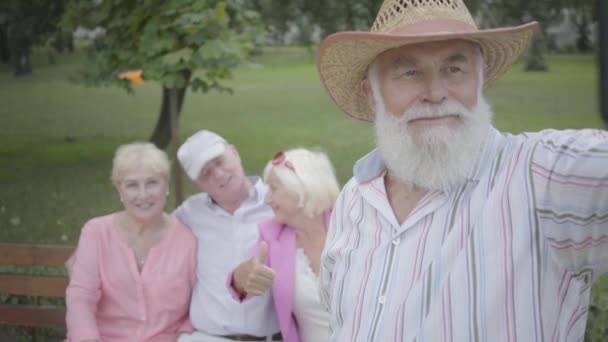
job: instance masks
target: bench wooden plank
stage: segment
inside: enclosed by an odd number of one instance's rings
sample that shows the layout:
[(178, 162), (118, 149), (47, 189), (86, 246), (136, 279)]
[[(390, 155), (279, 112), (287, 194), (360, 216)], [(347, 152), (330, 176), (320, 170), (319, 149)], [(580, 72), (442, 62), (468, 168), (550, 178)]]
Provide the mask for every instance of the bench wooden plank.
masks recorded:
[(53, 266), (63, 266), (66, 261), (73, 252), (75, 248), (71, 246), (53, 245), (14, 244), (12, 243), (0, 243), (0, 265), (18, 265), (23, 266), (30, 265)]
[[(0, 243), (0, 265), (27, 266), (39, 266), (62, 267), (73, 252), (75, 248), (71, 246), (4, 243)], [(23, 304), (0, 304), (0, 324), (15, 326), (59, 328), (65, 331), (65, 317), (66, 309), (62, 306)], [(68, 277), (60, 276), (13, 274), (0, 274), (0, 295), (20, 295), (36, 297), (65, 297), (65, 291), (69, 281)]]
[(64, 307), (44, 306), (18, 305), (12, 305), (0, 304), (0, 324), (6, 324), (16, 326), (43, 327), (60, 328), (65, 328), (65, 317), (66, 311)]
[(0, 294), (35, 296), (54, 297), (64, 297), (69, 282), (68, 278), (60, 276), (36, 276), (28, 275), (6, 274), (0, 274)]

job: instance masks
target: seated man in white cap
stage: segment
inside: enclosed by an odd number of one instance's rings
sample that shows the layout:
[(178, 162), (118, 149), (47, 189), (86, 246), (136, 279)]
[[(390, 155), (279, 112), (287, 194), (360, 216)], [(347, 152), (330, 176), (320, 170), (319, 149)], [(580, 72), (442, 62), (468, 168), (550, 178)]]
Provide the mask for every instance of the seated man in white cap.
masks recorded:
[(322, 259), (321, 294), (331, 314), (331, 341), (580, 341), (584, 338), (591, 283), (608, 270), (608, 133), (600, 130), (543, 131), (514, 136), (497, 131), (491, 124), (492, 113), (482, 91), (514, 63), (527, 46), (537, 24), (490, 30), (478, 30), (462, 0), (385, 0), (370, 32), (343, 32), (329, 36), (319, 47), (317, 68), (327, 93), (339, 108), (356, 119), (374, 122), (377, 148), (354, 164), (354, 176), (343, 188), (334, 209)]
[(242, 303), (233, 300), (226, 283), (229, 276), (237, 265), (250, 258), (259, 235), (258, 224), (273, 216), (271, 208), (264, 204), (264, 199), (267, 189), (259, 177), (246, 177), (236, 147), (228, 143), (220, 136), (213, 132), (202, 130), (189, 137), (178, 151), (178, 158), (183, 168), (192, 180), (203, 192), (190, 197), (174, 211), (175, 216), (193, 231), (198, 240), (198, 252), (197, 281), (191, 298), (190, 317), (196, 332), (188, 336), (181, 336), (179, 341), (205, 342), (256, 341), (281, 341), (279, 327), (270, 292)]

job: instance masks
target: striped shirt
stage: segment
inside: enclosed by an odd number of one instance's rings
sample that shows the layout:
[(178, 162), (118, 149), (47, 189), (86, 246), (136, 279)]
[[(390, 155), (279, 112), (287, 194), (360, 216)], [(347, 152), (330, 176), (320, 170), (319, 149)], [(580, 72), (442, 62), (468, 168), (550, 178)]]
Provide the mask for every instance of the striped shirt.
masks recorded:
[(583, 341), (592, 282), (608, 269), (608, 132), (596, 130), (564, 131), (548, 130), (536, 133), (518, 135), (502, 134), (491, 127), (476, 167), (463, 184), (446, 192), (428, 192), (402, 224), (398, 224), (387, 198), (384, 182), (385, 165), (376, 149), (356, 163), (353, 177), (342, 190), (333, 213), (321, 266), (321, 297), (331, 314), (331, 341)]

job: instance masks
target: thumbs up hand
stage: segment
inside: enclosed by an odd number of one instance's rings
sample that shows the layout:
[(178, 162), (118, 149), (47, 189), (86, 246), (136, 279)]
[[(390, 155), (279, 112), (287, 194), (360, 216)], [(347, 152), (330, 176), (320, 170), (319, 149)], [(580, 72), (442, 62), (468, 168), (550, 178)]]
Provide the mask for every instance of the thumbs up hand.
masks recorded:
[(265, 264), (268, 256), (268, 247), (267, 242), (261, 241), (258, 255), (252, 257), (248, 260), (240, 264), (233, 272), (233, 279), (234, 285), (237, 291), (242, 294), (256, 295), (261, 295), (271, 288), (275, 276), (275, 272)]

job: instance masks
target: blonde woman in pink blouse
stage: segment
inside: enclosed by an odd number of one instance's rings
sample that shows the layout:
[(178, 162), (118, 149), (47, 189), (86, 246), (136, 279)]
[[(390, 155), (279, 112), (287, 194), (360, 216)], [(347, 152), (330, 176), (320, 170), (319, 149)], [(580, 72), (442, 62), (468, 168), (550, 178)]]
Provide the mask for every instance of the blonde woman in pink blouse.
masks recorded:
[(124, 342), (149, 341), (160, 342), (177, 340), (180, 333), (193, 331), (188, 317), (190, 298), (195, 281), (196, 253), (196, 240), (190, 231), (177, 220), (163, 211), (168, 193), (169, 164), (166, 154), (150, 143), (135, 143), (121, 146), (116, 152), (113, 163), (112, 180), (125, 210), (89, 220), (82, 229), (77, 249), (73, 257), (70, 273), (71, 277), (66, 296), (68, 341), (83, 341)]

